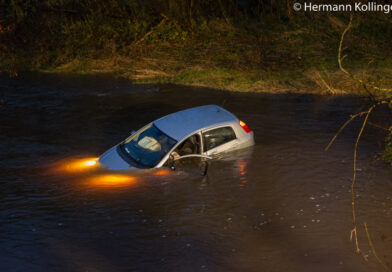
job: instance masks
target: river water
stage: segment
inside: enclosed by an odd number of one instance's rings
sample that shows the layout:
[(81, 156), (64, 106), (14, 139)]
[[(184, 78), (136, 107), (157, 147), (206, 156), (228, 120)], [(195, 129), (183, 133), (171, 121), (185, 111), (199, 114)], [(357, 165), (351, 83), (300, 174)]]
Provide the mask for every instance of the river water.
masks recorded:
[[(363, 99), (348, 97), (329, 97), (295, 94), (276, 95), (231, 93), (203, 88), (169, 85), (134, 85), (127, 81), (108, 77), (35, 74), (27, 74), (12, 79), (0, 78), (0, 97), (3, 104), (0, 108), (0, 271), (320, 271), (382, 271), (370, 249), (363, 225), (366, 221), (372, 241), (380, 259), (392, 267), (392, 239), (391, 216), (392, 212), (391, 175), (386, 165), (375, 157), (382, 149), (384, 131), (369, 127), (365, 132), (359, 146), (356, 195), (359, 246), (367, 261), (355, 252), (355, 244), (348, 239), (352, 228), (351, 203), (352, 158), (355, 138), (361, 123), (355, 121), (344, 131), (327, 153), (323, 150), (334, 134), (350, 115), (364, 109), (368, 102)], [(248, 124), (255, 133), (256, 145), (252, 148), (212, 161), (206, 178), (194, 169), (164, 170), (145, 170), (126, 174), (129, 178), (119, 179), (119, 183), (91, 182), (122, 174), (102, 170), (72, 168), (78, 160), (97, 156), (129, 135), (130, 131), (168, 113), (204, 104), (221, 104)], [(383, 122), (389, 118), (384, 110), (374, 112), (371, 122)]]

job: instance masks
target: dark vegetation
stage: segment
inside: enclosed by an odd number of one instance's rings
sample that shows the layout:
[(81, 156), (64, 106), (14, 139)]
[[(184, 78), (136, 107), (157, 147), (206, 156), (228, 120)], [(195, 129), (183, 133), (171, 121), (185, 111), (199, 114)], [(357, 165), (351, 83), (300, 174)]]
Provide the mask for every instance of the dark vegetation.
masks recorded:
[[(333, 94), (359, 92), (358, 84), (339, 71), (337, 63), (337, 50), (340, 36), (348, 22), (349, 13), (297, 12), (292, 9), (294, 0), (275, 1), (271, 0), (93, 0), (78, 1), (68, 0), (1, 0), (0, 42), (1, 66), (2, 71), (41, 70), (63, 72), (92, 73), (105, 72), (143, 82), (168, 82), (215, 87), (239, 91), (292, 92), (319, 92)], [(377, 13), (355, 14), (352, 29), (346, 38), (344, 52), (349, 55), (344, 61), (346, 66), (356, 74), (360, 74), (368, 80), (376, 81), (383, 85), (388, 84), (391, 78), (387, 74), (391, 61), (392, 24), (389, 14)]]

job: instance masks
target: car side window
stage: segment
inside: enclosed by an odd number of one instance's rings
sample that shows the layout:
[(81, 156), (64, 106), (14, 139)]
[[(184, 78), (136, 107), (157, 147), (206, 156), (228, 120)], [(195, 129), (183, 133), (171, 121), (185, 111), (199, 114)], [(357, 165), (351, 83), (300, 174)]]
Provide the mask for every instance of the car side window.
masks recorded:
[(233, 127), (222, 127), (220, 128), (214, 129), (204, 132), (203, 133), (204, 151), (207, 151), (230, 141), (236, 139), (236, 136), (232, 128)]
[(200, 136), (197, 134), (193, 134), (195, 135), (190, 136), (179, 145), (174, 152), (176, 152), (181, 156), (193, 154), (200, 154), (201, 147), (200, 142)]

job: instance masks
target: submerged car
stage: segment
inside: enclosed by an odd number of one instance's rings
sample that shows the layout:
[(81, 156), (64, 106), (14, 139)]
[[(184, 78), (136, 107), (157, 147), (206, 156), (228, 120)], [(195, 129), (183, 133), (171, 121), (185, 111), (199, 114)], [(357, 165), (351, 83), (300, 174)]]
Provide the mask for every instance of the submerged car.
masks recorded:
[(215, 105), (206, 105), (188, 109), (170, 114), (154, 121), (148, 124), (136, 132), (132, 133), (127, 139), (113, 147), (100, 156), (99, 163), (104, 166), (113, 170), (158, 168), (167, 165), (171, 161), (189, 157), (202, 157), (209, 158), (214, 155), (224, 152), (240, 149), (254, 145), (254, 133), (247, 125), (231, 113), (219, 106)]

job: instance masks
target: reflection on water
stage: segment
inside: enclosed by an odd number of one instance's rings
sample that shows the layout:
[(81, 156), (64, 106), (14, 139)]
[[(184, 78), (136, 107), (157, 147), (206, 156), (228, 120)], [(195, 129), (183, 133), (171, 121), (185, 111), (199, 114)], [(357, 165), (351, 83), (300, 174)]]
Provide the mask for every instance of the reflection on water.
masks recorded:
[(246, 177), (247, 169), (247, 162), (243, 159), (239, 159), (237, 163), (236, 163), (239, 170), (240, 176), (240, 185), (241, 187), (245, 185), (248, 182)]
[(88, 185), (94, 187), (112, 187), (129, 186), (136, 183), (137, 179), (134, 177), (129, 175), (119, 174), (100, 174), (102, 175), (97, 175), (89, 178), (88, 181)]
[[(371, 253), (364, 230), (359, 231), (360, 247), (370, 260), (366, 262), (354, 252), (356, 247), (348, 240), (351, 227), (351, 201), (352, 153), (359, 122), (355, 122), (346, 129), (328, 152), (324, 152), (325, 146), (350, 113), (359, 111), (365, 101), (347, 97), (326, 98), (308, 95), (262, 95), (237, 94), (180, 86), (165, 86), (131, 85), (128, 81), (99, 77), (52, 76), (35, 74), (12, 79), (1, 78), (1, 95), (7, 103), (0, 109), (0, 168), (1, 172), (0, 209), (0, 271), (316, 271), (378, 271), (379, 267)], [(225, 101), (224, 107), (233, 112), (255, 132), (256, 144), (252, 149), (211, 161), (207, 177), (184, 164), (175, 172), (165, 168), (147, 170), (110, 172), (93, 163), (97, 156), (145, 124), (165, 114), (201, 104), (220, 104)], [(357, 198), (359, 225), (366, 221), (379, 256), (389, 265), (392, 259), (392, 231), (390, 224), (392, 214), (391, 177), (384, 164), (374, 159), (375, 152), (380, 150), (383, 139), (381, 132), (370, 128), (365, 131), (359, 147)], [(381, 122), (388, 117), (381, 110), (372, 117)]]

